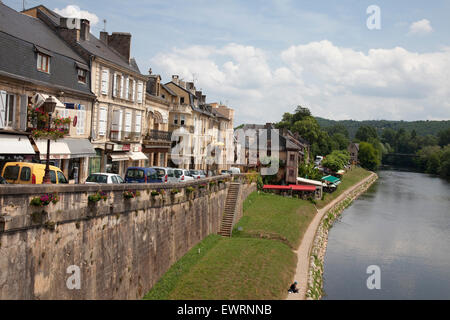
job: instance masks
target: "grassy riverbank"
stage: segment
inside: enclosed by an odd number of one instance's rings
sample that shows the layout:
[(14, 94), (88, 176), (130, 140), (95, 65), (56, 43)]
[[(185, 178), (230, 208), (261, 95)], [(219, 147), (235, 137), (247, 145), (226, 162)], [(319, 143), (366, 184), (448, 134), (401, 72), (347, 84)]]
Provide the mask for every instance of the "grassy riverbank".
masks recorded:
[[(293, 198), (286, 198), (272, 194), (252, 193), (244, 203), (244, 216), (237, 224), (234, 229), (232, 238), (223, 238), (214, 234), (208, 237), (190, 251), (174, 265), (168, 271), (145, 297), (145, 299), (193, 300), (240, 299), (244, 300), (253, 299), (284, 299), (287, 293), (287, 289), (296, 272), (297, 257), (293, 250), (297, 249), (302, 239), (304, 234), (316, 213), (316, 208), (310, 202)], [(329, 195), (319, 205), (324, 206), (348, 188), (371, 174), (363, 169), (354, 169), (345, 176), (337, 194)]]

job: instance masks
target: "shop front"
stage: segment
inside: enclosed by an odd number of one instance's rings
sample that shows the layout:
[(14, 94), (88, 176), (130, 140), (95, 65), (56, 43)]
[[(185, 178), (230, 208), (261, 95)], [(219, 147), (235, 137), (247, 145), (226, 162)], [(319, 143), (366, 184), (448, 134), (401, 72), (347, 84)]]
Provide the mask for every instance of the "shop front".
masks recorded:
[(11, 134), (6, 134), (0, 133), (0, 174), (1, 174), (4, 164), (8, 162), (32, 162), (34, 156), (36, 152), (31, 143), (27, 135)]

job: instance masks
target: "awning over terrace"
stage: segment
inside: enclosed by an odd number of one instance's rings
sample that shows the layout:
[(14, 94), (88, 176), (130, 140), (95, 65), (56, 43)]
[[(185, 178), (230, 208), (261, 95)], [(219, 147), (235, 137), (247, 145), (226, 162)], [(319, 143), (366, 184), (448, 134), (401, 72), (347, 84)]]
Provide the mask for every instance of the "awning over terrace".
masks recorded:
[(341, 182), (340, 179), (337, 178), (333, 176), (325, 176), (327, 177), (323, 177), (322, 180), (337, 185)]

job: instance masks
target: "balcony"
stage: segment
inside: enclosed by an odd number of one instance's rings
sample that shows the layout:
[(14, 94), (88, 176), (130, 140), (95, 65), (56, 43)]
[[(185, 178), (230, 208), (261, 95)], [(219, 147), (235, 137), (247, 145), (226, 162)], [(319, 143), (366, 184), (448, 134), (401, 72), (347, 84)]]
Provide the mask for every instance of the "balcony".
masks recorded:
[(182, 128), (184, 128), (187, 132), (192, 134), (193, 133), (195, 132), (194, 127), (194, 126), (187, 125), (173, 124), (169, 124), (169, 131), (174, 132), (172, 131), (178, 130)]
[(144, 140), (147, 141), (160, 141), (169, 142), (171, 141), (172, 133), (167, 131), (153, 130), (149, 130), (148, 134), (144, 137)]
[(122, 143), (127, 142), (140, 142), (141, 137), (141, 133), (139, 132), (135, 132), (117, 131), (111, 131), (110, 134), (110, 140), (114, 142), (118, 142)]

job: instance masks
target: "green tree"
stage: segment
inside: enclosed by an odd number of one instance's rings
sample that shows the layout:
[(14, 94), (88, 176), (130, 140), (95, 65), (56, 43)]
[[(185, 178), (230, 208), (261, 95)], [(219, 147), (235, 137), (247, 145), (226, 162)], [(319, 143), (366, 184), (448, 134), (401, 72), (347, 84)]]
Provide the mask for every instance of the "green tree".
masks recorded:
[(450, 144), (450, 128), (449, 128), (446, 130), (440, 131), (438, 134), (439, 141), (439, 145), (442, 147), (446, 146)]
[(380, 164), (379, 156), (377, 151), (373, 145), (367, 142), (361, 142), (360, 144), (358, 156), (361, 166), (369, 170), (376, 170)]
[(356, 133), (355, 138), (361, 142), (365, 142), (369, 141), (370, 138), (378, 139), (378, 135), (376, 130), (374, 127), (370, 126), (361, 126)]
[(442, 149), (441, 158), (440, 164), (439, 173), (442, 177), (449, 179), (450, 177), (450, 144), (448, 145)]

